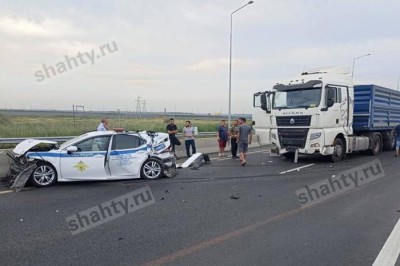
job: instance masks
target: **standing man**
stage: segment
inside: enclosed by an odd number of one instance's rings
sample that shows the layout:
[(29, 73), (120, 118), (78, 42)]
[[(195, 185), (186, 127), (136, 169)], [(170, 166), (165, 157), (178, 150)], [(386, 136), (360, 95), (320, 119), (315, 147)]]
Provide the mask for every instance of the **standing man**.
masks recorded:
[(218, 134), (217, 138), (219, 147), (219, 157), (223, 157), (225, 156), (225, 152), (226, 144), (228, 140), (228, 133), (227, 129), (225, 125), (225, 120), (221, 120), (220, 126), (217, 128)]
[(195, 131), (193, 127), (192, 128), (191, 123), (190, 121), (186, 121), (185, 123), (185, 127), (183, 129), (183, 134), (185, 138), (185, 145), (187, 157), (189, 157), (191, 156), (189, 150), (191, 145), (192, 149), (192, 155), (196, 153), (196, 150), (194, 137)]
[(177, 127), (174, 123), (174, 119), (172, 118), (170, 118), (169, 123), (166, 128), (167, 132), (169, 135), (169, 137), (172, 149), (172, 153), (173, 151), (176, 157), (177, 157), (175, 153), (175, 145), (179, 145), (178, 146), (181, 144), (179, 140), (178, 140), (176, 136), (177, 132)]
[(239, 119), (239, 124), (238, 128), (239, 128), (238, 132), (237, 141), (240, 154), (241, 165), (244, 166), (246, 165), (246, 159), (247, 155), (246, 154), (248, 150), (248, 145), (250, 145), (252, 140), (252, 131), (250, 126), (246, 124), (246, 120), (244, 117), (240, 118)]
[(97, 128), (97, 131), (106, 131), (110, 130), (109, 125), (109, 121), (107, 117), (103, 117), (102, 119), (101, 117), (101, 121)]
[(231, 144), (231, 149), (232, 159), (236, 159), (238, 158), (237, 155), (238, 146), (237, 141), (237, 133), (239, 129), (238, 128), (238, 121), (237, 119), (233, 121), (233, 124), (231, 128), (230, 129), (229, 133)]
[(400, 124), (398, 125), (397, 125), (395, 129), (396, 137), (396, 150), (395, 157), (396, 157), (400, 156), (399, 150), (400, 148)]

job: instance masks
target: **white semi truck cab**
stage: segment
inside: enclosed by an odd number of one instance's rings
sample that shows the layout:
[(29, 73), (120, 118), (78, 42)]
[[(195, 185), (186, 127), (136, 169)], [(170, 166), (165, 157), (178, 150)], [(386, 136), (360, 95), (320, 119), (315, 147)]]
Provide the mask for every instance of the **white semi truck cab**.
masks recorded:
[(335, 67), (304, 72), (297, 77), (284, 83), (279, 83), (274, 86), (272, 92), (264, 96), (260, 102), (271, 101), (270, 111), (267, 107), (264, 115), (271, 121), (270, 130), (271, 143), (276, 145), (276, 152), (289, 158), (293, 158), (298, 154), (317, 154), (330, 156), (333, 162), (339, 161), (349, 153), (368, 150), (371, 154), (376, 155), (384, 148), (393, 150), (395, 141), (394, 128), (400, 121), (400, 92), (374, 85), (363, 85), (353, 86), (349, 68)]

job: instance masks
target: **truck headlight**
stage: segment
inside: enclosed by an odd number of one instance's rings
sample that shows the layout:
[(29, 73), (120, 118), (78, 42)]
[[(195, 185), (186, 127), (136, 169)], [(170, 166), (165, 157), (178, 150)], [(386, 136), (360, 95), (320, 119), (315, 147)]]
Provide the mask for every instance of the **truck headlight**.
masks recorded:
[(271, 133), (271, 138), (276, 139), (276, 134), (275, 133)]
[(312, 133), (310, 136), (310, 140), (318, 139), (321, 135), (321, 133)]

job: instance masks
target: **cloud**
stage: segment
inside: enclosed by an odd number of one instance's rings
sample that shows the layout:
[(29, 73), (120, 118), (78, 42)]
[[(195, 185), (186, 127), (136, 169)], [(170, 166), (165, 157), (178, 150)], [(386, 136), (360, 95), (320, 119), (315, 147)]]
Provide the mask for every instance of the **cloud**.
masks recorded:
[[(221, 71), (225, 71), (228, 69), (229, 65), (229, 58), (210, 58), (206, 59), (203, 59), (195, 63), (193, 63), (186, 66), (187, 70), (192, 71), (201, 71), (208, 72)], [(251, 59), (242, 58), (238, 59), (233, 58), (232, 61), (232, 65), (236, 68), (234, 69), (239, 68), (247, 66), (251, 61)]]
[(78, 34), (79, 30), (75, 29), (72, 25), (67, 22), (63, 20), (51, 18), (47, 18), (39, 21), (30, 20), (26, 18), (22, 17), (2, 17), (0, 20), (0, 32), (8, 35), (17, 36), (40, 37), (64, 37), (70, 35)]

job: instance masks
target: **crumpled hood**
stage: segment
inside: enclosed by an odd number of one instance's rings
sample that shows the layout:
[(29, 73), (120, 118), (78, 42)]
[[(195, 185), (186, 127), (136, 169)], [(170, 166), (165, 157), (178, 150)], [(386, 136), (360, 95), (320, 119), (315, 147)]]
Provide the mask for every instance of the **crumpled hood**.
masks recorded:
[(57, 142), (44, 140), (30, 139), (26, 139), (17, 145), (13, 150), (14, 154), (18, 157), (23, 155), (28, 151), (34, 147), (40, 144), (57, 144)]

